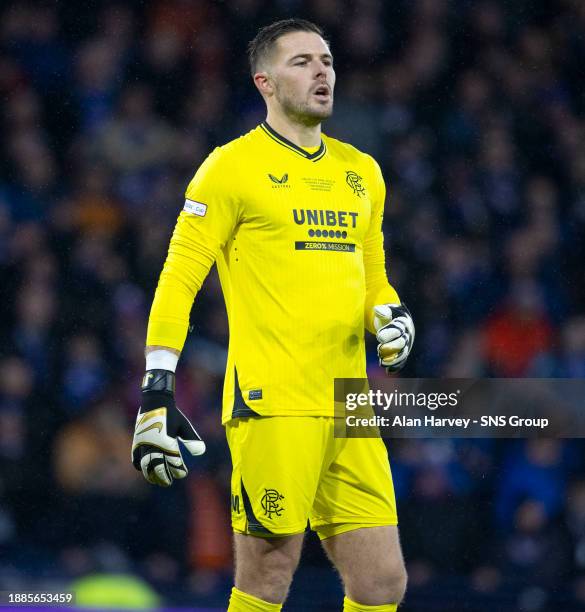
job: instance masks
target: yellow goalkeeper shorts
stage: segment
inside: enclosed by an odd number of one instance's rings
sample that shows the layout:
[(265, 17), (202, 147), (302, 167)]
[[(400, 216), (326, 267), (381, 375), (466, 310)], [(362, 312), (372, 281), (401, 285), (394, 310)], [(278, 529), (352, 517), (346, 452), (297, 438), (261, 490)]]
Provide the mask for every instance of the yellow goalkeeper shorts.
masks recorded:
[(232, 525), (235, 532), (265, 537), (290, 535), (305, 531), (308, 520), (321, 539), (361, 527), (397, 524), (395, 496), (386, 447), (380, 438), (334, 438), (334, 418), (307, 416), (276, 416), (272, 417), (250, 417), (233, 419), (225, 425), (233, 466), (231, 485), (231, 509)]

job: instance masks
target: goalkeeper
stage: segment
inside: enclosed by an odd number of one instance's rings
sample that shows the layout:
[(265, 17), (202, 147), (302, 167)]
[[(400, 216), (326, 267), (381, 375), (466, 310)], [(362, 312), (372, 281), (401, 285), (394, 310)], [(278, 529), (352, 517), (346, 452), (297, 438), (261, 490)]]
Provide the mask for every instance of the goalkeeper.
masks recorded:
[(305, 529), (308, 521), (344, 582), (346, 611), (395, 611), (405, 592), (406, 576), (398, 536), (396, 506), (387, 452), (381, 439), (342, 439), (333, 437), (333, 386), (335, 378), (366, 378), (364, 329), (377, 335), (380, 364), (393, 373), (405, 364), (414, 339), (412, 318), (387, 279), (381, 226), (386, 193), (380, 167), (370, 156), (321, 133), (321, 122), (332, 113), (335, 79), (332, 54), (320, 28), (305, 20), (291, 19), (262, 28), (248, 48), (253, 81), (267, 105), (267, 120), (245, 135), (212, 152), (189, 184), (153, 301), (147, 333), (146, 368), (132, 451), (133, 463), (151, 483), (165, 487), (188, 473), (177, 440), (193, 455), (204, 453), (205, 444), (174, 402), (175, 370), (186, 336), (191, 305), (213, 262), (217, 265), (228, 314), (230, 337), (221, 411), (233, 464), (231, 486), (235, 557), (235, 582), (228, 609), (232, 612), (281, 610), (298, 563)]

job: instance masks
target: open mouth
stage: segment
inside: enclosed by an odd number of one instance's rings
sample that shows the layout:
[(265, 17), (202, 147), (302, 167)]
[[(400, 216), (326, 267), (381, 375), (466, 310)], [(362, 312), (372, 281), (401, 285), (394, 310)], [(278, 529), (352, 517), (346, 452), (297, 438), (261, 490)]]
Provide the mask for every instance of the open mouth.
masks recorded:
[(329, 98), (330, 96), (330, 91), (328, 86), (324, 85), (322, 85), (315, 89), (314, 94), (317, 97), (324, 100)]

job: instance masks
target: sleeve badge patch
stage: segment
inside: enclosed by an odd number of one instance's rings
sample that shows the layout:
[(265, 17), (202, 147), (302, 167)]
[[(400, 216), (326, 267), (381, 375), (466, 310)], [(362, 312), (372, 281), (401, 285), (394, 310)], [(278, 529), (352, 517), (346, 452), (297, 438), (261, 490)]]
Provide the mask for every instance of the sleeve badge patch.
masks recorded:
[(203, 203), (194, 200), (186, 199), (183, 210), (201, 217), (205, 216), (207, 211), (207, 205)]

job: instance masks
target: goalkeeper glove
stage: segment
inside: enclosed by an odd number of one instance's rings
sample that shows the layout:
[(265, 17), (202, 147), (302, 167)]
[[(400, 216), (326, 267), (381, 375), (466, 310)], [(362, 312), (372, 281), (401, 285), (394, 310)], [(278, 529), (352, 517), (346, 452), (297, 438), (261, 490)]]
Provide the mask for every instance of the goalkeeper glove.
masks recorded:
[(374, 324), (376, 331), (376, 336), (379, 343), (377, 349), (381, 367), (385, 367), (388, 373), (395, 373), (402, 369), (411, 350), (415, 336), (415, 331), (412, 317), (407, 307), (403, 304), (386, 304), (374, 306)]
[(146, 372), (142, 386), (142, 403), (137, 416), (132, 447), (132, 462), (135, 468), (141, 471), (148, 482), (165, 487), (171, 486), (173, 479), (183, 478), (189, 473), (182, 457), (178, 442), (179, 439), (193, 456), (205, 453), (205, 445), (185, 415), (177, 408), (174, 397), (175, 383), (175, 374), (169, 370), (154, 369)]

